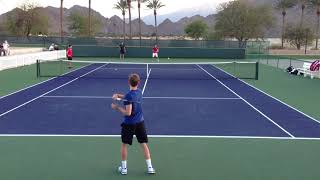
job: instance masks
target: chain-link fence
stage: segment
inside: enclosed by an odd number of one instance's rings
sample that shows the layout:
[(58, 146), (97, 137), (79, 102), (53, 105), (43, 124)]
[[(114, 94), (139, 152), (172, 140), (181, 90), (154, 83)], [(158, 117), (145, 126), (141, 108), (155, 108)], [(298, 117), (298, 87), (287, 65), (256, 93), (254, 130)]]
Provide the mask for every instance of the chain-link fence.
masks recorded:
[(252, 59), (256, 61), (258, 61), (262, 64), (264, 64), (281, 69), (285, 70), (286, 69), (290, 66), (294, 67), (295, 68), (300, 68), (304, 66), (302, 65), (306, 62), (310, 63), (314, 61), (316, 59), (302, 59), (304, 58), (298, 59), (298, 58), (282, 56), (277, 56), (267, 55), (265, 56), (251, 56), (250, 59)]
[(240, 49), (246, 49), (247, 54), (268, 54), (269, 42), (259, 41), (249, 41), (243, 44), (239, 47), (239, 41), (227, 40), (226, 41), (220, 40), (160, 40), (156, 41), (153, 39), (143, 39), (140, 43), (140, 40), (136, 39), (125, 39), (127, 40), (120, 39), (106, 38), (74, 37), (58, 37), (36, 36), (27, 37), (7, 36), (0, 36), (0, 42), (7, 40), (11, 44), (15, 46), (36, 47), (43, 47), (45, 48), (49, 46), (53, 43), (61, 46), (65, 46), (69, 44), (75, 45), (86, 46), (97, 46), (114, 47), (118, 47), (121, 42), (124, 42), (127, 47), (153, 47), (156, 43), (159, 47), (166, 48), (192, 48), (225, 49)]

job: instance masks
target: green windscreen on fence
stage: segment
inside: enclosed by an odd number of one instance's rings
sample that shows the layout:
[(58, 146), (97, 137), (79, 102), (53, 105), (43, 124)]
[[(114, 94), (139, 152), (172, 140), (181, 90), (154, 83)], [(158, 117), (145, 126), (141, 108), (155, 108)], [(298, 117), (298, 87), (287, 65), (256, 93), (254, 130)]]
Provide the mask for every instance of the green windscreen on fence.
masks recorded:
[(10, 43), (20, 45), (41, 46), (45, 46), (49, 45), (53, 43), (63, 46), (70, 44), (75, 45), (92, 45), (101, 46), (114, 47), (118, 46), (121, 42), (125, 43), (127, 47), (151, 47), (157, 44), (162, 48), (169, 47), (181, 47), (204, 48), (247, 48), (251, 49), (248, 54), (264, 53), (268, 48), (270, 42), (262, 41), (248, 41), (244, 43), (239, 43), (238, 41), (230, 40), (188, 40), (162, 39), (157, 41), (154, 39), (142, 39), (141, 41), (137, 39), (126, 39), (126, 40), (107, 37), (65, 37), (43, 36), (31, 36), (27, 37), (23, 36), (1, 36), (0, 41), (6, 40)]
[[(159, 55), (160, 58), (198, 58), (233, 59), (244, 59), (246, 55), (246, 49), (219, 49), (197, 48), (160, 48)], [(119, 47), (91, 46), (73, 46), (74, 57), (119, 57)], [(152, 58), (152, 48), (146, 47), (126, 47), (127, 51), (125, 56), (131, 58)]]

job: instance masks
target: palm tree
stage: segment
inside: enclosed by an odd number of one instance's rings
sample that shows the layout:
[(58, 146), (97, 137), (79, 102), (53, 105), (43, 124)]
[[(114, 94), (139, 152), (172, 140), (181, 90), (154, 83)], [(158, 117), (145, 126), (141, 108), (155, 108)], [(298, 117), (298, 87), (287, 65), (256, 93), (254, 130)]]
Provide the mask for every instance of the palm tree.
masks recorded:
[(89, 10), (88, 14), (89, 12), (88, 17), (88, 35), (90, 38), (91, 34), (91, 0), (89, 0)]
[(285, 27), (286, 29), (285, 25), (286, 24), (285, 22), (285, 18), (287, 13), (287, 9), (289, 9), (295, 6), (296, 4), (296, 0), (277, 0), (275, 8), (281, 11), (282, 11), (282, 36), (281, 34), (282, 42), (282, 48), (284, 48), (284, 39)]
[(125, 15), (128, 5), (127, 6), (127, 1), (125, 0), (120, 0), (115, 4), (114, 8), (120, 10), (122, 12), (123, 18), (123, 38), (125, 42)]
[(131, 13), (131, 6), (132, 8), (131, 4), (132, 0), (127, 0), (127, 5), (129, 16), (129, 37), (131, 40), (132, 36), (132, 27), (131, 20), (132, 22)]
[(142, 37), (141, 22), (141, 4), (146, 2), (146, 0), (134, 0), (137, 1), (138, 5), (138, 12), (139, 26), (139, 34), (140, 48), (141, 46)]
[(63, 0), (61, 0), (60, 11), (60, 36), (62, 40), (64, 34), (63, 33), (63, 23), (62, 25), (63, 19)]
[(304, 13), (306, 6), (307, 0), (299, 0), (301, 8), (301, 13), (300, 26), (303, 27), (304, 17)]
[(153, 9), (154, 10), (155, 24), (155, 28), (156, 42), (158, 41), (157, 26), (157, 10), (160, 9), (160, 8), (166, 6), (161, 2), (159, 1), (161, 0), (147, 0), (146, 3), (147, 3), (147, 7), (150, 9)]
[(316, 49), (318, 49), (318, 45), (319, 33), (320, 17), (320, 0), (310, 0), (309, 3), (310, 6), (312, 7), (316, 7), (317, 20), (316, 27)]

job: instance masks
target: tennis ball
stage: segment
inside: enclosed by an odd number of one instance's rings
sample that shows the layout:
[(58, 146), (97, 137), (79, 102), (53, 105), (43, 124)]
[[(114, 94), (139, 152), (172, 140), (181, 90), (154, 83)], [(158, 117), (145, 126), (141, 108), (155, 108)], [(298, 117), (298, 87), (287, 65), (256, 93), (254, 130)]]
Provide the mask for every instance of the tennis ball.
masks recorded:
[(168, 61), (170, 59), (168, 56)]

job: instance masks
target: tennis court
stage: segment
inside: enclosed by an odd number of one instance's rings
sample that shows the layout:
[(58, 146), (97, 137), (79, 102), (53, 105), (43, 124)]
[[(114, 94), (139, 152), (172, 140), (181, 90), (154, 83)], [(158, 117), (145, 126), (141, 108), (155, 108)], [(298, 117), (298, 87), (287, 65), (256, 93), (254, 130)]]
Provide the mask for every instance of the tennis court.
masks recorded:
[[(213, 177), (227, 179), (237, 177), (241, 179), (260, 179), (261, 172), (248, 173), (242, 169), (251, 170), (241, 166), (248, 156), (258, 156), (252, 161), (264, 161), (269, 158), (255, 153), (261, 152), (267, 147), (277, 147), (275, 151), (281, 151), (292, 145), (289, 140), (296, 140), (302, 145), (310, 140), (318, 140), (320, 136), (320, 125), (319, 121), (272, 97), (230, 74), (221, 66), (208, 63), (161, 64), (155, 63), (89, 63), (67, 73), (31, 87), (1, 98), (0, 103), (0, 134), (9, 138), (2, 141), (22, 150), (27, 157), (12, 154), (6, 158), (13, 157), (13, 164), (21, 163), (21, 167), (25, 167), (28, 158), (30, 162), (35, 156), (35, 166), (23, 171), (23, 175), (35, 178), (48, 179), (105, 179), (106, 176), (115, 179), (119, 178), (115, 170), (118, 163), (118, 151), (121, 116), (110, 108), (112, 93), (127, 92), (127, 75), (134, 72), (141, 75), (142, 81), (140, 87), (143, 91), (144, 99), (143, 105), (147, 128), (151, 138), (151, 148), (158, 173), (153, 179), (192, 179), (196, 178), (209, 179)], [(129, 174), (133, 174), (130, 179), (150, 178), (144, 174), (144, 163), (136, 145), (129, 150)], [(263, 171), (273, 166), (280, 169), (283, 162), (278, 164), (264, 164), (259, 170)], [(54, 71), (42, 71), (50, 76), (55, 76)], [(6, 168), (7, 177), (12, 169)], [(291, 153), (297, 153), (298, 149), (293, 149)], [(319, 174), (309, 174), (311, 178)], [(225, 158), (234, 160), (225, 162)], [(310, 161), (301, 162), (301, 166)], [(234, 173), (228, 175), (228, 169)], [(136, 165), (131, 167), (130, 161)], [(280, 159), (287, 157), (272, 157)], [(228, 153), (223, 152), (228, 148)], [(254, 146), (258, 142), (260, 146)], [(39, 173), (35, 173), (36, 168)]]

